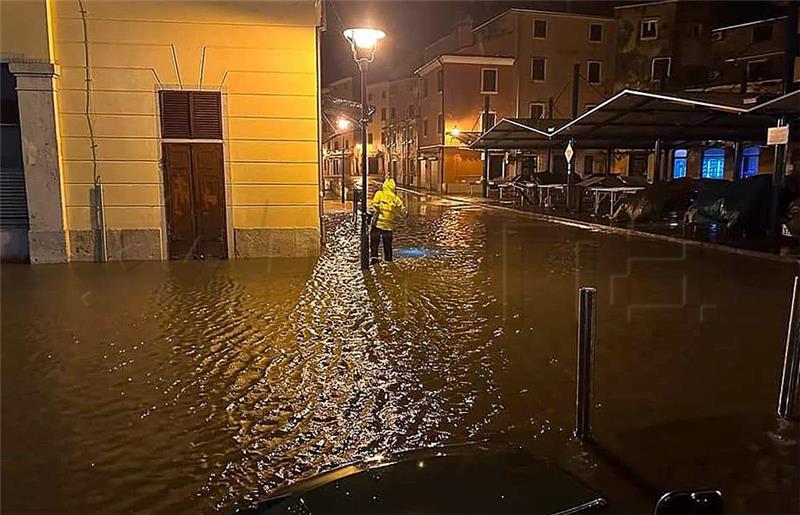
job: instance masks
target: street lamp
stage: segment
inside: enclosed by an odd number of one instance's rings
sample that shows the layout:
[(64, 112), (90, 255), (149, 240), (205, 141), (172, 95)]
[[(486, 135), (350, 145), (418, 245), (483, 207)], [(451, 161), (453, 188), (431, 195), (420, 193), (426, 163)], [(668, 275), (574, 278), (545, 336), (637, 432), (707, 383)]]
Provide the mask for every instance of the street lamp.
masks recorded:
[(368, 116), (366, 84), (366, 72), (368, 63), (372, 62), (377, 48), (377, 42), (385, 37), (385, 33), (379, 30), (368, 28), (354, 28), (343, 31), (344, 37), (350, 42), (354, 59), (358, 65), (360, 74), (361, 104), (362, 111), (360, 123), (361, 133), (361, 162), (362, 169), (361, 216), (360, 261), (362, 271), (369, 268), (369, 247), (367, 225), (367, 184), (368, 180), (367, 147), (367, 134)]
[(351, 121), (348, 119), (343, 117), (338, 119), (336, 125), (340, 135), (341, 159), (341, 201), (344, 205), (346, 201), (346, 184), (345, 166), (344, 143), (344, 136), (351, 126)]

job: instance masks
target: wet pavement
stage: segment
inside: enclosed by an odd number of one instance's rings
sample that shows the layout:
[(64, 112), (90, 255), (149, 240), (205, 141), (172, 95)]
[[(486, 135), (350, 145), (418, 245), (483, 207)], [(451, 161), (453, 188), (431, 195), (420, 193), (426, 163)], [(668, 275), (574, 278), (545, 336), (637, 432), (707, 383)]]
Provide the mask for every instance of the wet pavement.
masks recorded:
[[(277, 487), (327, 468), (371, 455), (431, 445), (481, 439), (518, 442), (549, 456), (613, 496), (622, 482), (633, 486), (643, 507), (661, 490), (701, 486), (721, 487), (732, 513), (798, 513), (798, 426), (776, 421), (775, 408), (794, 265), (553, 224), (467, 203), (409, 198), (411, 216), (397, 228), (397, 261), (379, 265), (365, 276), (358, 269), (356, 234), (348, 213), (326, 216), (326, 249), (319, 259), (293, 259), (2, 266), (2, 512), (107, 513), (136, 512), (169, 513), (228, 512), (263, 498)], [(598, 337), (595, 367), (595, 446), (590, 448), (570, 439), (574, 415), (576, 289), (581, 284), (598, 288)]]

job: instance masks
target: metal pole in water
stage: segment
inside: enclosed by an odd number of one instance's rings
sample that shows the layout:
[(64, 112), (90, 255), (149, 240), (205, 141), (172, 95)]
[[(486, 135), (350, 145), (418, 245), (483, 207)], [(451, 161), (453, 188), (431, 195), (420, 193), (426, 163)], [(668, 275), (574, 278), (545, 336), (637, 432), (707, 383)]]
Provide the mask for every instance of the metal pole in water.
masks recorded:
[(575, 436), (583, 440), (591, 437), (591, 416), (593, 361), (593, 351), (596, 338), (596, 301), (597, 293), (595, 288), (589, 287), (581, 287), (579, 291), (578, 322), (577, 375), (576, 408), (576, 421)]
[(795, 400), (797, 395), (798, 379), (800, 372), (800, 276), (796, 276), (794, 280), (791, 306), (782, 374), (778, 403), (778, 415), (782, 418), (787, 419), (795, 415)]

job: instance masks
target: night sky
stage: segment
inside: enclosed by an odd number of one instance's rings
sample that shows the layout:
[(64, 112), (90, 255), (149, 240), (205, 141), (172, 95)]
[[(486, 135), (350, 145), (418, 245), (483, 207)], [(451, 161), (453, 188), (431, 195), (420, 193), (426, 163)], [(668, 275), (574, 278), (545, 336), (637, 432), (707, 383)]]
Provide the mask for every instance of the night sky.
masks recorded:
[[(345, 27), (370, 26), (384, 30), (388, 36), (381, 42), (375, 61), (371, 67), (369, 82), (384, 79), (391, 79), (410, 75), (416, 67), (422, 64), (422, 52), (426, 46), (451, 31), (458, 19), (470, 15), (475, 23), (480, 23), (511, 7), (613, 15), (613, 6), (642, 1), (527, 1), (456, 1), (374, 0), (370, 1), (342, 0), (326, 0), (327, 29), (322, 36), (322, 76), (324, 85), (345, 76), (355, 74), (357, 70), (348, 45), (341, 34)], [(723, 8), (733, 2), (717, 2), (721, 5), (719, 25), (737, 22), (741, 19), (755, 19), (768, 16), (771, 5), (765, 2), (735, 2), (735, 8)]]

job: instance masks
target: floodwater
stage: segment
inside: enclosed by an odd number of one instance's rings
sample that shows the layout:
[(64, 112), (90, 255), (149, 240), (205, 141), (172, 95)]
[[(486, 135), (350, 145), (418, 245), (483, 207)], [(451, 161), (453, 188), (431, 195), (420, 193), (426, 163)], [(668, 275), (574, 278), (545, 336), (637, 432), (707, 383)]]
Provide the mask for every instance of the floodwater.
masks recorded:
[[(200, 262), (80, 264), (2, 267), (2, 512), (163, 513), (229, 512), (266, 497), (275, 488), (327, 468), (367, 456), (425, 446), (482, 439), (519, 442), (558, 459), (569, 469), (614, 494), (614, 481), (631, 484), (647, 506), (661, 490), (701, 486), (722, 488), (730, 513), (798, 513), (798, 424), (777, 422), (775, 409), (794, 265), (697, 248), (599, 233), (445, 200), (411, 198), (411, 216), (397, 228), (398, 259), (363, 275), (358, 269), (357, 236), (348, 214), (327, 216), (327, 247), (321, 258)], [(594, 422), (597, 450), (571, 440), (574, 414), (576, 289), (581, 284), (598, 288), (598, 337), (596, 354)]]

